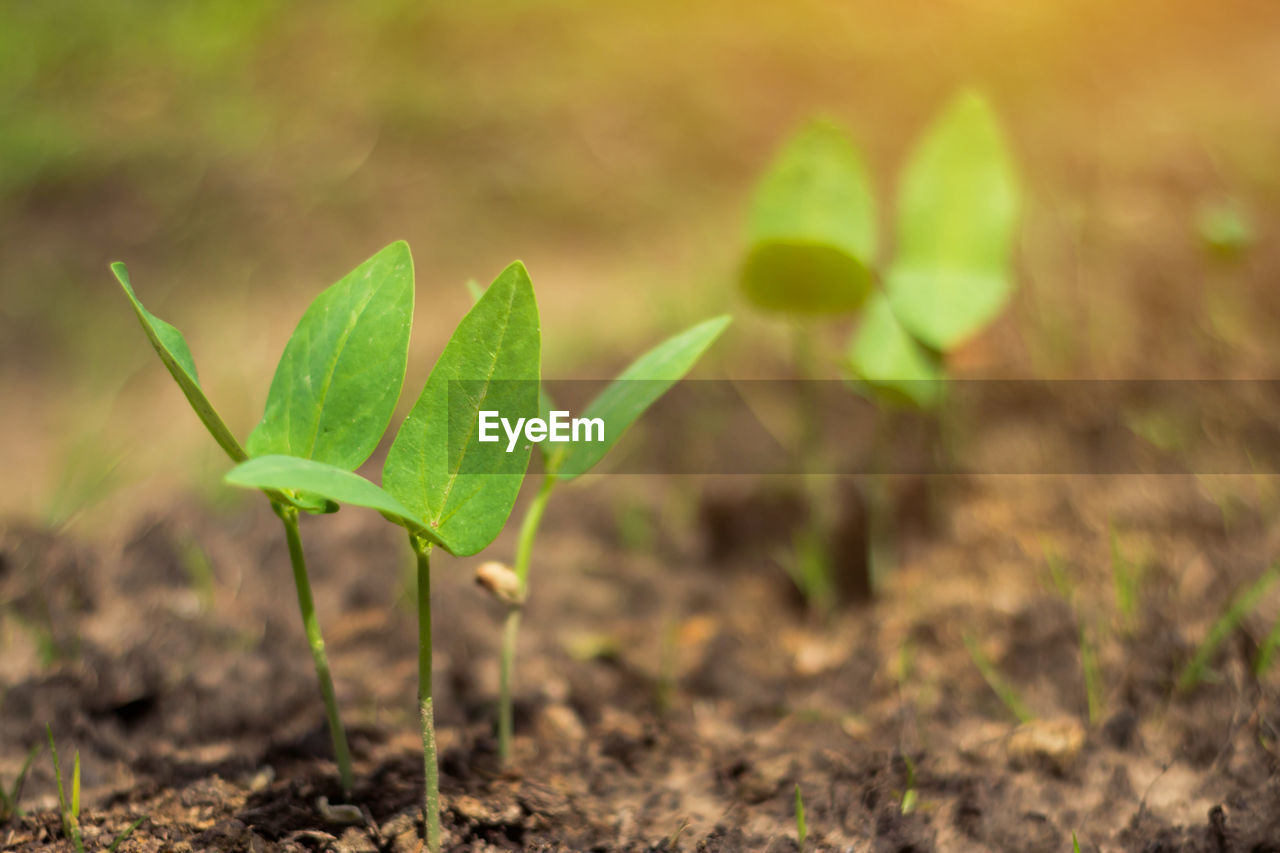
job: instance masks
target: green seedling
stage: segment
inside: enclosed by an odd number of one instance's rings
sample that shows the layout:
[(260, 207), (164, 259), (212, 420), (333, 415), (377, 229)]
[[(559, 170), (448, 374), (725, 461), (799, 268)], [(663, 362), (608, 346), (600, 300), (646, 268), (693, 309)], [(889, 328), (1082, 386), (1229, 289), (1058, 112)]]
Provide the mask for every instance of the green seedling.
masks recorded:
[(1015, 718), (1021, 723), (1026, 723), (1036, 719), (1034, 714), (1015, 687), (999, 672), (995, 665), (985, 654), (972, 634), (966, 632), (963, 637), (964, 643), (976, 667), (992, 690)]
[[(604, 420), (604, 441), (590, 443), (542, 444), (544, 473), (542, 484), (526, 511), (520, 530), (512, 576), (504, 583), (511, 588), (502, 592), (495, 586), (490, 586), (509, 606), (504, 628), (499, 686), (498, 725), (499, 752), (503, 761), (509, 760), (512, 729), (512, 690), (517, 642), (523, 604), (528, 594), (528, 578), (535, 539), (551, 494), (558, 484), (574, 480), (595, 466), (639, 417), (689, 371), (729, 324), (729, 316), (721, 316), (700, 323), (664, 341), (635, 360), (586, 407), (583, 417)], [(544, 392), (540, 402), (544, 416), (555, 406)]]
[(430, 597), (430, 555), (434, 546), (456, 556), (474, 555), (488, 545), (504, 527), (516, 499), (531, 455), (531, 444), (522, 442), (511, 453), (500, 443), (480, 442), (477, 426), (480, 409), (500, 410), (507, 417), (536, 417), (539, 411), (540, 341), (539, 318), (532, 284), (523, 265), (516, 261), (502, 272), (458, 325), (433, 368), (419, 398), (400, 427), (384, 463), (381, 487), (350, 471), (323, 461), (276, 454), (244, 461), (226, 476), (227, 483), (248, 488), (319, 496), (325, 500), (373, 509), (405, 529), (415, 558), (419, 625), (419, 707), (424, 759), (426, 844), (431, 853), (438, 853), (441, 842), (438, 771), (432, 685), (432, 631)]
[(1277, 619), (1266, 637), (1260, 646), (1253, 663), (1253, 670), (1255, 677), (1260, 678), (1268, 671), (1280, 646), (1280, 619)]
[(40, 749), (38, 744), (30, 749), (22, 766), (15, 777), (12, 786), (7, 791), (0, 785), (0, 826), (14, 818), (21, 817), (25, 814), (19, 805), (24, 785), (30, 768)]
[[(253, 457), (288, 456), (351, 471), (363, 463), (375, 449), (393, 414), (405, 375), (414, 293), (413, 267), (408, 245), (399, 241), (382, 250), (318, 296), (307, 309), (287, 343), (270, 387), (263, 417), (242, 447), (202, 390), (190, 348), (178, 329), (149, 312), (135, 295), (125, 265), (116, 262), (111, 267), (156, 352), (211, 435), (233, 462), (241, 463)], [(304, 627), (318, 677), (342, 785), (348, 795), (354, 784), (351, 760), (312, 594), (299, 531), (299, 512), (333, 512), (337, 504), (295, 489), (262, 488), (284, 528)]]
[(797, 840), (800, 851), (804, 851), (808, 835), (808, 831), (803, 800), (800, 787), (797, 781), (794, 790), (794, 813), (797, 837)]
[[(59, 815), (63, 837), (71, 842), (77, 853), (86, 853), (80, 823), (81, 801), (81, 762), (78, 750), (74, 753), (70, 801), (66, 795), (59, 758), (51, 727), (47, 723), (46, 732), (54, 769), (59, 805)], [(137, 819), (118, 833), (106, 848), (108, 853), (112, 853), (147, 819), (143, 817)]]
[(1081, 848), (1076, 834), (1073, 830), (1072, 835), (1072, 841), (1073, 853), (1081, 853)]
[(1105, 713), (1105, 687), (1102, 677), (1094, 634), (1076, 602), (1076, 592), (1066, 567), (1057, 553), (1045, 545), (1044, 550), (1054, 587), (1072, 612), (1076, 620), (1082, 672), (1085, 685), (1089, 724), (1096, 725), (1101, 721)]
[[(1273, 563), (1255, 582), (1238, 593), (1212, 627), (1184, 668), (1177, 682), (1178, 691), (1187, 692), (1206, 680), (1210, 664), (1219, 647), (1239, 626), (1243, 620), (1255, 607), (1280, 576), (1280, 563)], [(1255, 658), (1255, 671), (1257, 671), (1257, 662)]]
[(1141, 567), (1139, 563), (1126, 557), (1121, 548), (1118, 532), (1114, 524), (1109, 524), (1110, 553), (1111, 557), (1110, 566), (1116, 605), (1120, 615), (1122, 624), (1127, 628), (1132, 626), (1137, 617), (1140, 597)]
[(1222, 258), (1235, 258), (1245, 253), (1256, 242), (1256, 231), (1247, 210), (1238, 200), (1229, 198), (1201, 204), (1196, 214), (1196, 229), (1205, 249)]
[(916, 781), (916, 765), (911, 756), (903, 752), (902, 756), (906, 769), (905, 789), (902, 796), (900, 806), (901, 815), (909, 815), (918, 807), (918, 793)]
[[(1013, 291), (1011, 261), (1022, 195), (1002, 133), (987, 100), (971, 90), (958, 95), (917, 142), (900, 179), (896, 207), (894, 256), (884, 264), (879, 256), (875, 199), (863, 161), (841, 127), (826, 121), (813, 121), (787, 144), (759, 183), (748, 220), (748, 246), (740, 277), (744, 295), (759, 308), (785, 314), (797, 321), (797, 366), (802, 380), (819, 378), (809, 341), (816, 337), (809, 325), (818, 316), (860, 315), (859, 326), (839, 364), (856, 385), (878, 403), (882, 420), (899, 407), (935, 411), (943, 402), (946, 354), (976, 335), (1003, 310)], [(820, 414), (811, 403), (805, 407), (800, 447), (810, 492), (812, 539), (825, 539), (825, 525), (818, 513), (829, 497), (812, 475), (822, 467), (812, 456)], [(867, 489), (874, 522), (887, 525), (890, 513), (875, 510), (885, 490), (873, 482)], [(873, 529), (870, 539), (872, 571), (888, 537)]]

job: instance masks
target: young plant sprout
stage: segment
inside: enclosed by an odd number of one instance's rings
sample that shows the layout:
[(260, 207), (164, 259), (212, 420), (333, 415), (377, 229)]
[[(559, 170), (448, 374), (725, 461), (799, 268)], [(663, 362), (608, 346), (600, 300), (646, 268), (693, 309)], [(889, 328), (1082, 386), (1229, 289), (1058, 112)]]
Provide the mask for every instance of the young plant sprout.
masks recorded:
[[(983, 97), (970, 91), (959, 94), (918, 141), (901, 177), (896, 207), (894, 257), (883, 264), (877, 247), (876, 204), (865, 166), (844, 132), (830, 121), (813, 122), (792, 138), (760, 181), (750, 210), (747, 254), (740, 274), (743, 293), (758, 308), (787, 315), (795, 322), (797, 367), (802, 381), (819, 377), (812, 348), (814, 319), (860, 314), (860, 322), (840, 365), (878, 403), (882, 420), (896, 407), (934, 411), (943, 399), (946, 354), (981, 331), (1002, 311), (1012, 292), (1011, 259), (1020, 205), (1019, 184), (993, 112)], [(831, 504), (824, 485), (814, 477), (822, 463), (814, 457), (820, 413), (811, 399), (802, 405), (799, 447), (810, 494), (810, 528), (797, 539), (805, 592), (831, 590), (834, 584), (813, 576), (825, 560), (813, 552), (827, 536), (820, 509)], [(880, 486), (871, 482), (872, 547), (876, 541)]]
[[(46, 732), (52, 758), (58, 797), (60, 823), (63, 837), (71, 842), (77, 853), (86, 853), (79, 819), (81, 808), (81, 763), (78, 749), (74, 756), (70, 800), (67, 797), (57, 750), (51, 727), (46, 723)], [(112, 853), (146, 820), (145, 816), (135, 820), (116, 835), (107, 848), (107, 853)], [(29, 757), (28, 764), (35, 753), (34, 750)]]
[(34, 760), (38, 754), (40, 748), (38, 744), (30, 749), (24, 762), (7, 792), (0, 784), (0, 826), (17, 817), (22, 817), (24, 813), (20, 806), (20, 802), (27, 775)]
[[(1176, 685), (1179, 692), (1188, 692), (1208, 678), (1211, 662), (1222, 643), (1229, 638), (1280, 577), (1280, 563), (1273, 563), (1255, 582), (1236, 594), (1229, 605), (1211, 627), (1208, 633), (1182, 671)], [(1269, 655), (1268, 642), (1264, 642), (1258, 657), (1265, 653)], [(1262, 672), (1255, 657), (1255, 672)]]
[(371, 508), (405, 529), (416, 560), (419, 627), (419, 706), (424, 758), (426, 844), (430, 853), (438, 853), (441, 843), (438, 778), (432, 685), (432, 631), (430, 597), (430, 553), (437, 546), (458, 557), (478, 553), (498, 535), (512, 510), (531, 456), (531, 444), (522, 441), (510, 453), (502, 443), (480, 442), (477, 426), (481, 410), (497, 410), (509, 417), (536, 417), (539, 411), (540, 331), (534, 291), (525, 267), (517, 261), (503, 271), (458, 325), (431, 372), (422, 393), (401, 426), (384, 462), (381, 487), (350, 471), (322, 461), (287, 455), (269, 455), (242, 462), (227, 475), (226, 482), (243, 487), (318, 495), (330, 501)]
[[(206, 428), (234, 463), (256, 457), (286, 455), (353, 471), (371, 455), (390, 421), (404, 380), (414, 297), (413, 267), (408, 245), (399, 241), (388, 246), (319, 295), (307, 309), (285, 347), (268, 393), (264, 416), (242, 447), (203, 392), (189, 347), (179, 330), (149, 312), (135, 296), (125, 264), (115, 263), (111, 267), (151, 343)], [(299, 512), (322, 513), (336, 511), (338, 505), (317, 495), (286, 488), (264, 487), (263, 491), (284, 527), (302, 619), (319, 681), (343, 791), (349, 796), (354, 782), (351, 760), (309, 580), (299, 530)]]
[[(505, 763), (510, 757), (513, 718), (512, 687), (518, 632), (524, 602), (528, 593), (528, 579), (534, 542), (551, 493), (558, 483), (571, 481), (594, 467), (634, 422), (691, 369), (729, 324), (730, 317), (722, 315), (694, 326), (670, 338), (639, 357), (601, 391), (585, 410), (584, 419), (598, 419), (604, 423), (603, 441), (556, 444), (542, 443), (544, 475), (540, 488), (527, 509), (519, 533), (513, 571), (502, 574), (492, 566), (482, 567), (477, 579), (509, 605), (504, 627), (499, 687), (498, 726), (499, 755)], [(555, 407), (548, 395), (541, 394), (541, 413), (546, 420)]]
[(798, 781), (794, 788), (794, 817), (796, 829), (798, 847), (803, 853), (807, 841), (808, 831), (803, 800), (801, 791)]
[(1019, 723), (1027, 723), (1035, 720), (1035, 715), (1016, 688), (1000, 673), (996, 666), (980, 647), (975, 637), (970, 632), (964, 632), (963, 640), (970, 657), (988, 685)]

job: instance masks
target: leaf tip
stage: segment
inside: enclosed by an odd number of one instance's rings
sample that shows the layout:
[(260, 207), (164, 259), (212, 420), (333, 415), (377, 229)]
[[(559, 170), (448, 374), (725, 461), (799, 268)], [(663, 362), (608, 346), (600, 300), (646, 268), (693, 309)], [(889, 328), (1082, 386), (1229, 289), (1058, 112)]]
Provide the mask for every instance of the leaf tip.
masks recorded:
[(511, 273), (524, 280), (529, 280), (530, 276), (526, 266), (522, 260), (517, 259), (513, 261), (504, 269), (503, 274)]
[(130, 279), (127, 267), (124, 262), (116, 261), (109, 264), (109, 268), (122, 287), (131, 295), (133, 293)]

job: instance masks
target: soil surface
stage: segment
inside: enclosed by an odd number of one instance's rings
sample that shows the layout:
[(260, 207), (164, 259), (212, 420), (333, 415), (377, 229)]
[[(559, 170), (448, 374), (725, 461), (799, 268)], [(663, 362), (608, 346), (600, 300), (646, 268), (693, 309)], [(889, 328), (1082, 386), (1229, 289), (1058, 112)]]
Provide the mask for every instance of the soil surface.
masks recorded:
[[(803, 609), (776, 559), (796, 515), (788, 481), (611, 478), (565, 490), (553, 500), (539, 545), (521, 640), (514, 763), (502, 769), (491, 736), (502, 609), (471, 581), (475, 561), (438, 558), (433, 566), (437, 705), (447, 850), (796, 850), (794, 788), (803, 793), (811, 850), (1068, 850), (1075, 831), (1084, 850), (1280, 850), (1277, 676), (1253, 677), (1250, 664), (1279, 602), (1268, 597), (1219, 648), (1204, 685), (1175, 690), (1182, 667), (1235, 592), (1258, 577), (1277, 548), (1274, 500), (1254, 478), (1130, 477), (935, 477), (923, 484), (937, 509), (921, 524), (898, 524), (896, 566), (877, 597), (820, 620)], [(0, 533), (0, 596), (3, 632), (0, 776), (7, 784), (50, 723), (65, 766), (78, 749), (84, 771), (86, 847), (102, 850), (123, 826), (146, 819), (120, 850), (418, 850), (422, 766), (414, 720), (416, 649), (408, 551), (392, 527), (360, 510), (306, 520), (303, 531), (331, 661), (357, 762), (360, 822), (327, 820), (320, 798), (341, 802), (279, 525), (265, 506), (220, 513), (182, 502), (135, 525), (120, 542), (88, 542), (14, 523)], [(36, 759), (22, 800), (29, 814), (0, 828), (0, 848), (17, 851), (70, 849), (60, 833), (48, 750)], [(967, 642), (1011, 685), (1034, 719), (1021, 724), (984, 679)], [(1105, 693), (1091, 723), (1081, 659), (1081, 630), (1095, 649)], [(1138, 592), (1131, 613), (1118, 606), (1116, 579), (1133, 576)], [(725, 537), (725, 512), (742, 522), (738, 533)], [(486, 555), (510, 554), (509, 532)]]

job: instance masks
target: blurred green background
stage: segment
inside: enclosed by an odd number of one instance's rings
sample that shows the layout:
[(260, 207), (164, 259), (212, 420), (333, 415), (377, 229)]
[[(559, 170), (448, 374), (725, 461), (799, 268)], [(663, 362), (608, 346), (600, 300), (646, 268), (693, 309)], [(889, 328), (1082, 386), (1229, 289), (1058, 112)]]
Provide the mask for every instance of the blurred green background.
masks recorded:
[[(828, 113), (852, 129), (874, 173), (879, 197), (889, 199), (909, 142), (958, 85), (977, 84), (989, 94), (1005, 124), (1031, 196), (1020, 247), (1020, 292), (1010, 313), (955, 360), (960, 376), (1271, 376), (1280, 358), (1271, 340), (1280, 307), (1273, 293), (1280, 255), (1269, 243), (1280, 204), (1280, 5), (1273, 2), (1000, 2), (996, 0), (752, 3), (732, 2), (330, 2), (112, 3), (0, 0), (0, 502), (0, 514), (57, 523), (165, 502), (175, 489), (205, 489), (216, 500), (224, 462), (152, 355), (105, 265), (126, 260), (141, 298), (188, 334), (208, 393), (242, 436), (253, 426), (286, 335), (312, 295), (394, 238), (409, 239), (417, 262), (418, 302), (408, 388), (419, 388), (441, 343), (467, 305), (466, 278), (490, 279), (513, 257), (527, 261), (540, 295), (548, 377), (596, 377), (680, 324), (729, 308), (740, 318), (710, 370), (748, 377), (780, 370), (781, 324), (750, 314), (733, 289), (747, 196), (776, 145), (810, 113)], [(1236, 217), (1255, 238), (1242, 252), (1212, 249)]]

